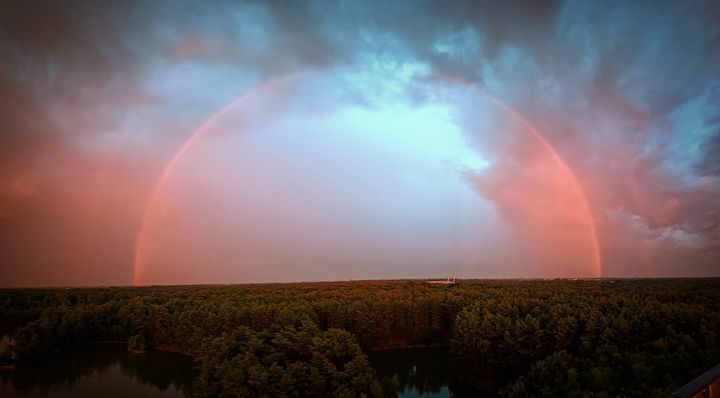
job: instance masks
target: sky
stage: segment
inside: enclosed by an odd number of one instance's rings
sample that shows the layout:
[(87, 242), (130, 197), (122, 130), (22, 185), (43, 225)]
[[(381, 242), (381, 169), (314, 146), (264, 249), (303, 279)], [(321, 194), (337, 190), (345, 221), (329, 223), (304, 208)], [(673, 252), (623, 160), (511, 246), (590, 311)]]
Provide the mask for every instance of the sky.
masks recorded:
[(399, 278), (511, 278), (720, 276), (720, 4), (716, 1), (299, 1), (145, 1), (123, 2), (6, 0), (0, 3), (0, 286), (39, 286), (234, 283)]

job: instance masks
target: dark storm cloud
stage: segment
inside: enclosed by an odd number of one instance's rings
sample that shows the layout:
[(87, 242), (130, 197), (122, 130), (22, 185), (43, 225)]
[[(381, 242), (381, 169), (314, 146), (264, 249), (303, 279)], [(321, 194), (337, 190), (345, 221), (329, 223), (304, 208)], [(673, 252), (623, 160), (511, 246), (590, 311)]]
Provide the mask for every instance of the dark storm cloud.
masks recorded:
[(702, 176), (709, 176), (720, 177), (720, 120), (713, 126), (715, 130), (711, 137), (703, 146), (703, 154), (696, 166), (698, 174)]
[[(584, 183), (608, 241), (605, 249), (611, 258), (634, 258), (621, 249), (612, 249), (611, 234), (633, 234), (620, 229), (633, 224), (644, 241), (670, 241), (682, 248), (680, 254), (714, 253), (717, 257), (720, 192), (720, 111), (717, 106), (720, 81), (720, 4), (716, 1), (650, 1), (628, 2), (558, 1), (426, 1), (392, 2), (317, 1), (185, 2), (9, 1), (0, 2), (0, 226), (3, 252), (24, 265), (66, 255), (93, 231), (78, 232), (76, 242), (61, 228), (50, 226), (72, 224), (65, 211), (80, 212), (83, 196), (109, 195), (100, 207), (128, 202), (132, 204), (104, 222), (122, 224), (120, 234), (98, 238), (98, 247), (108, 249), (118, 241), (131, 248), (136, 220), (151, 186), (161, 160), (137, 144), (111, 147), (111, 161), (82, 144), (123, 124), (126, 108), (146, 104), (160, 107), (170, 99), (157, 97), (147, 89), (148, 77), (157, 65), (188, 62), (225, 66), (262, 79), (295, 72), (365, 64), (377, 60), (428, 65), (432, 76), (409, 89), (451, 78), (478, 85), (511, 104), (539, 126)], [(53, 255), (43, 257), (27, 243), (34, 227), (44, 231), (36, 240), (75, 243), (53, 245)], [(187, 128), (171, 128), (170, 149), (187, 134)], [(107, 178), (118, 180), (124, 189), (113, 190), (102, 184)], [(703, 241), (689, 246), (683, 244), (688, 235)], [(127, 261), (128, 254), (117, 254), (116, 265)], [(9, 277), (11, 270), (0, 268), (0, 278)], [(58, 174), (68, 181), (58, 185)]]
[[(569, 2), (564, 4), (555, 28), (532, 50), (524, 53), (523, 66), (512, 70), (512, 74), (502, 75), (508, 64), (499, 66), (501, 89), (495, 93), (507, 99), (541, 128), (585, 185), (599, 221), (611, 272), (622, 272), (622, 267), (632, 267), (632, 253), (612, 253), (620, 249), (612, 242), (618, 234), (629, 242), (641, 240), (674, 248), (671, 256), (662, 256), (659, 247), (650, 262), (660, 264), (667, 274), (690, 253), (700, 253), (717, 242), (717, 232), (703, 221), (712, 218), (720, 202), (720, 187), (710, 171), (716, 168), (717, 161), (712, 148), (718, 137), (716, 95), (720, 66), (717, 55), (707, 50), (718, 47), (720, 8), (717, 2), (655, 2), (613, 3)], [(618, 211), (637, 228), (638, 234), (631, 239), (632, 229), (618, 218), (605, 215)], [(704, 271), (712, 269), (713, 258), (704, 258)]]
[(4, 125), (0, 133), (2, 162), (30, 161), (36, 154), (63, 151), (67, 136), (84, 132), (80, 127), (67, 132), (56, 124), (51, 113), (54, 106), (70, 106), (90, 113), (99, 109), (98, 100), (112, 104), (119, 98), (131, 102), (133, 95), (127, 95), (135, 84), (134, 77), (142, 67), (143, 54), (133, 47), (132, 40), (142, 37), (147, 30), (140, 15), (134, 8), (94, 2), (39, 2), (7, 1), (0, 4), (0, 116)]
[[(482, 52), (495, 54), (504, 41), (530, 42), (542, 36), (536, 31), (549, 31), (560, 5), (554, 2), (415, 2), (384, 5), (380, 2), (363, 5), (339, 2), (254, 2), (242, 4), (242, 10), (261, 22), (261, 33), (250, 35), (243, 25), (249, 21), (233, 17), (239, 5), (233, 2), (148, 2), (102, 3), (87, 1), (45, 1), (39, 2), (7, 1), (0, 5), (0, 114), (4, 123), (0, 136), (3, 163), (31, 162), (38, 154), (56, 156), (69, 149), (67, 141), (77, 139), (78, 134), (92, 134), (117, 122), (112, 115), (98, 115), (137, 101), (150, 101), (142, 86), (149, 67), (163, 59), (174, 61), (185, 58), (223, 63), (265, 74), (280, 74), (315, 68), (325, 68), (357, 62), (363, 52), (373, 54), (385, 51), (405, 57), (402, 61), (412, 61), (416, 58), (429, 63), (440, 72), (474, 81), (481, 80), (481, 57), (470, 49), (439, 51), (436, 44), (449, 34), (469, 28), (482, 34)], [(51, 110), (73, 108), (87, 122), (101, 125), (75, 126), (69, 131), (58, 124)], [(464, 36), (457, 36), (448, 44), (463, 47)]]
[[(152, 46), (155, 41), (150, 17), (141, 14), (134, 4), (66, 1), (45, 1), (39, 2), (5, 1), (0, 4), (0, 149), (0, 251), (5, 265), (0, 269), (0, 279), (11, 285), (99, 283), (118, 283), (128, 279), (127, 265), (136, 223), (137, 206), (116, 191), (117, 187), (127, 188), (129, 176), (136, 177), (139, 184), (146, 180), (137, 170), (136, 159), (126, 159), (127, 164), (119, 165), (117, 156), (102, 157), (81, 148), (82, 141), (114, 127), (119, 123), (113, 112), (118, 108), (138, 101), (144, 96), (138, 81), (147, 60), (146, 48), (138, 47), (137, 42), (141, 39)], [(98, 269), (98, 263), (106, 267), (104, 273)]]
[(530, 48), (539, 48), (543, 47), (542, 41), (554, 28), (563, 1), (553, 0), (546, 0), (534, 1), (530, 0), (501, 2), (489, 1), (434, 1), (431, 8), (430, 18), (437, 17), (444, 19), (449, 27), (467, 25), (484, 35), (485, 43), (484, 53), (489, 58), (494, 58), (502, 45), (508, 43), (521, 45)]

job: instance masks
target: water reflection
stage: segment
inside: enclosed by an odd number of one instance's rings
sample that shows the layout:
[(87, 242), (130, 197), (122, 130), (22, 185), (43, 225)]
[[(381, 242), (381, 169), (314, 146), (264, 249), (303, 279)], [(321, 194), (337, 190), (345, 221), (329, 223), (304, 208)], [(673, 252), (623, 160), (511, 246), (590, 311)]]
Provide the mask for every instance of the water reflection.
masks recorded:
[(497, 397), (496, 393), (489, 391), (478, 391), (468, 386), (459, 383), (451, 377), (449, 366), (449, 354), (447, 348), (411, 348), (407, 349), (394, 349), (369, 353), (369, 359), (372, 366), (381, 378), (387, 376), (391, 377), (397, 376), (399, 383), (398, 398), (445, 398), (449, 397), (460, 398), (476, 398), (480, 397), (491, 398)]
[(151, 397), (183, 397), (189, 390), (193, 379), (192, 360), (181, 355), (163, 352), (151, 352), (140, 354), (128, 354), (123, 345), (96, 345), (85, 351), (65, 354), (40, 366), (26, 367), (19, 366), (13, 370), (0, 372), (0, 397), (94, 397), (101, 396), (105, 398), (136, 396)]
[(397, 375), (400, 386), (399, 397), (403, 398), (420, 397), (450, 397), (451, 395), (448, 385), (449, 374), (448, 369), (448, 350), (444, 348), (423, 348), (421, 349), (398, 349), (374, 352), (370, 353), (369, 358), (372, 365), (380, 377)]

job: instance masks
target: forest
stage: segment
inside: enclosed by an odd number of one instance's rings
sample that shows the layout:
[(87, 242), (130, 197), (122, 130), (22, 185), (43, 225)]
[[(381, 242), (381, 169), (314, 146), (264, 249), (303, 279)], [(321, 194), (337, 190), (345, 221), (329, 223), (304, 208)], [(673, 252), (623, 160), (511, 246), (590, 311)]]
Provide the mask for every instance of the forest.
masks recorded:
[(448, 346), (451, 382), (475, 390), (478, 396), (536, 397), (663, 397), (720, 362), (720, 278), (689, 279), (583, 280), (465, 280), (453, 285), (433, 285), (420, 280), (363, 281), (241, 285), (20, 289), (0, 289), (0, 324), (14, 336), (14, 343), (0, 355), (0, 363), (20, 366), (42, 362), (65, 351), (77, 350), (97, 342), (125, 341), (129, 350), (165, 350), (185, 354), (195, 359), (195, 381), (185, 394), (194, 397), (395, 397), (397, 378), (379, 377), (368, 361), (368, 352), (390, 348)]

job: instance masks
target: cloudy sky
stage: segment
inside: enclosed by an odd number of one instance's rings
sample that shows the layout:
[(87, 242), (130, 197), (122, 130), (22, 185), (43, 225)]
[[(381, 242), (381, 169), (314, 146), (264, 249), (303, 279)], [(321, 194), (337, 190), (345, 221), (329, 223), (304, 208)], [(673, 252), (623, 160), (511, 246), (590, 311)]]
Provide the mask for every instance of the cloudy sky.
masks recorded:
[(716, 1), (206, 1), (121, 1), (0, 1), (0, 286), (199, 283), (441, 277), (451, 274), (469, 278), (719, 276), (720, 269), (720, 4)]

